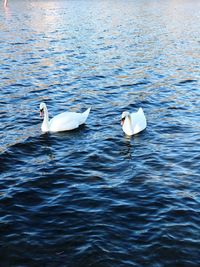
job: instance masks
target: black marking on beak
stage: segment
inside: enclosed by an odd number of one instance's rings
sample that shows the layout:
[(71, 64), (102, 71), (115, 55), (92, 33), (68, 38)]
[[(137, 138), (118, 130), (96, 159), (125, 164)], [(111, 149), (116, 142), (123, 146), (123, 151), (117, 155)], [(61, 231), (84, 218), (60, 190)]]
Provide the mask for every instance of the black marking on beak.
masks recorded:
[(43, 107), (41, 110), (40, 108), (40, 117), (43, 117), (44, 111)]
[(123, 125), (125, 120), (125, 117), (121, 119), (121, 125)]

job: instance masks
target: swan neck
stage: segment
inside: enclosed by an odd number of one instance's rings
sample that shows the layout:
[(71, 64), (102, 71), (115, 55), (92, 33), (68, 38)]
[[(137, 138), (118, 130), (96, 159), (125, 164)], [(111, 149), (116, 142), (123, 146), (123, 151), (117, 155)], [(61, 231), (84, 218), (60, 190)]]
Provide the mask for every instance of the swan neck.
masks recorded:
[(131, 117), (130, 113), (128, 116), (127, 114), (123, 127), (124, 132), (128, 135), (132, 135), (133, 134), (133, 130), (131, 118)]
[(42, 126), (42, 130), (44, 131), (48, 131), (49, 129), (49, 116), (47, 107), (45, 105), (44, 110), (44, 117)]
[(45, 107), (44, 112), (44, 120), (49, 121), (49, 116), (47, 107)]
[(131, 126), (131, 118), (130, 113), (126, 118), (129, 125)]

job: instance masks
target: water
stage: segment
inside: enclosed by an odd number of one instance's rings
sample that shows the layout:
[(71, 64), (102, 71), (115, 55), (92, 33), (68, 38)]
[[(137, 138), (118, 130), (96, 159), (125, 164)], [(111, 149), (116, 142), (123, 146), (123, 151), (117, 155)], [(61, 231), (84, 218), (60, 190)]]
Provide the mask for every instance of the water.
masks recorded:
[[(45, 266), (49, 267), (66, 266), (74, 267), (165, 266), (200, 266), (200, 181), (199, 177), (200, 145), (199, 107), (200, 101), (200, 71), (199, 67), (200, 53), (200, 1), (123, 1), (25, 1), (9, 0), (9, 8), (0, 10), (0, 156), (0, 258), (1, 266), (8, 267)], [(92, 105), (92, 110), (86, 124), (75, 131), (55, 134), (42, 134), (40, 128), (39, 105), (41, 101), (46, 101), (51, 117), (65, 110), (83, 111)], [(136, 111), (140, 106), (144, 109), (148, 123), (147, 129), (140, 134), (131, 138), (125, 136), (120, 125), (121, 113), (125, 110)]]

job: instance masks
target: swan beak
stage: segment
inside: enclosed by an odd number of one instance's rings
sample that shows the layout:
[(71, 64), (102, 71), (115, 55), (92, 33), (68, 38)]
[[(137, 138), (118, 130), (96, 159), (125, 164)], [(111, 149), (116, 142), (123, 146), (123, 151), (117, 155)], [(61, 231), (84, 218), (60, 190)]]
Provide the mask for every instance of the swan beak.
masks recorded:
[(123, 126), (125, 119), (125, 117), (121, 119), (121, 126)]
[(42, 108), (40, 111), (40, 117), (43, 117), (44, 113), (44, 110)]

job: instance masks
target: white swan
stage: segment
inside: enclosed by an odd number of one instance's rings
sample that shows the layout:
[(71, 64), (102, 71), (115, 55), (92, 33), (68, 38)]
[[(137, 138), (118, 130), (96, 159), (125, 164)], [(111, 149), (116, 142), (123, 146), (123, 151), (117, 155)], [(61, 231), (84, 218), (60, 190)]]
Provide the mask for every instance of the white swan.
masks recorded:
[(91, 108), (89, 108), (83, 113), (68, 112), (64, 112), (54, 117), (49, 121), (48, 109), (45, 103), (41, 103), (40, 106), (40, 116), (43, 116), (44, 114), (43, 124), (42, 122), (41, 130), (44, 132), (56, 132), (72, 130), (77, 128), (81, 125), (85, 123), (89, 114)]
[(121, 122), (122, 128), (125, 133), (130, 136), (136, 134), (145, 129), (147, 125), (146, 118), (145, 116), (142, 108), (139, 108), (137, 112), (133, 113), (130, 114), (130, 113), (126, 111), (122, 113), (122, 117)]

